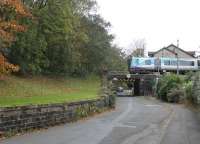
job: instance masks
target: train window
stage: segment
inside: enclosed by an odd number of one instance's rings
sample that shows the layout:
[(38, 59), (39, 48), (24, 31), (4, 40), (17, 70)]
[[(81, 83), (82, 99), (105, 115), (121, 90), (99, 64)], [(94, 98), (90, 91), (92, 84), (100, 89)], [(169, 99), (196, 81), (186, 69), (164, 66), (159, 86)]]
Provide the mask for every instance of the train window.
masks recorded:
[(145, 65), (151, 65), (151, 60), (145, 60)]
[(139, 59), (133, 59), (133, 63), (131, 64), (135, 65), (139, 65)]
[(177, 60), (172, 60), (171, 63), (171, 65), (176, 66), (177, 64)]
[(136, 59), (135, 61), (136, 65), (139, 65), (139, 59)]
[(194, 61), (192, 61), (190, 62), (191, 66), (194, 66), (194, 64), (195, 66)]
[(170, 65), (170, 60), (164, 60), (164, 65)]
[(180, 62), (179, 60), (179, 64), (182, 66), (194, 66), (194, 61), (187, 61), (181, 60)]

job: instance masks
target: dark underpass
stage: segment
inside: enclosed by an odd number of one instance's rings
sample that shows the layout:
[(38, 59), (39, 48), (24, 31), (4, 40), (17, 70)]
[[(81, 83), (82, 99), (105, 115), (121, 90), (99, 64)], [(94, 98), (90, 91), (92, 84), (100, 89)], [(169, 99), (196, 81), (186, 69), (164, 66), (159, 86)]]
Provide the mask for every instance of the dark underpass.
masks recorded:
[(108, 76), (108, 80), (112, 81), (115, 84), (116, 88), (120, 88), (119, 87), (124, 90), (128, 90), (132, 92), (128, 94), (130, 95), (128, 96), (145, 96), (154, 95), (155, 91), (156, 83), (157, 85), (157, 80), (160, 76), (161, 75), (153, 74), (129, 74), (117, 72), (115, 73), (110, 73)]

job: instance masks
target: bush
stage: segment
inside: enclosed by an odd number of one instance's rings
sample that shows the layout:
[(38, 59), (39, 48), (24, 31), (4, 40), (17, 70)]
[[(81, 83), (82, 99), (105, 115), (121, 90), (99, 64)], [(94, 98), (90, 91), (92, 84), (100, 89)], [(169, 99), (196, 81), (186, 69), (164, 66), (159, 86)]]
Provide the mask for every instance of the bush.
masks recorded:
[(168, 101), (168, 97), (169, 95), (170, 99), (172, 99), (171, 96), (175, 96), (176, 98), (177, 94), (173, 93), (175, 94), (170, 93), (172, 94), (167, 94), (173, 91), (172, 90), (176, 89), (181, 87), (183, 83), (183, 78), (180, 76), (173, 74), (168, 74), (166, 75), (165, 75), (159, 80), (157, 88), (157, 94), (158, 98), (162, 99), (160, 100)]
[(193, 103), (200, 105), (200, 72), (199, 72), (195, 74), (193, 83), (192, 88), (192, 97)]
[(191, 71), (189, 72), (187, 72), (185, 76), (185, 82), (187, 83), (192, 81), (193, 79), (194, 81), (194, 77), (195, 73)]
[(185, 83), (184, 87), (185, 93), (185, 99), (191, 102), (193, 102), (194, 101), (193, 96), (193, 91), (192, 93), (193, 89), (192, 91), (193, 86), (193, 82), (191, 81), (187, 81), (189, 82)]
[(184, 98), (184, 89), (180, 88), (174, 88), (170, 90), (167, 94), (167, 101), (170, 102), (177, 103), (183, 100)]

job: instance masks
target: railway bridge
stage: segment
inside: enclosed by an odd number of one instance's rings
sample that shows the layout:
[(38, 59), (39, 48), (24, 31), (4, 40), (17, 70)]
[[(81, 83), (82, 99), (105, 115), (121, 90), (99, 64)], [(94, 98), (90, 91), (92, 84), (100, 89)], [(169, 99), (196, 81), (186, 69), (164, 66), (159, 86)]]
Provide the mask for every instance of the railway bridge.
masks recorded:
[(123, 87), (128, 90), (130, 91), (130, 90), (132, 91), (130, 95), (129, 93), (129, 96), (143, 96), (154, 95), (155, 91), (156, 85), (160, 76), (161, 75), (157, 73), (149, 74), (130, 74), (129, 72), (119, 71), (113, 71), (108, 73), (107, 78), (110, 81), (114, 81), (116, 85), (116, 87)]

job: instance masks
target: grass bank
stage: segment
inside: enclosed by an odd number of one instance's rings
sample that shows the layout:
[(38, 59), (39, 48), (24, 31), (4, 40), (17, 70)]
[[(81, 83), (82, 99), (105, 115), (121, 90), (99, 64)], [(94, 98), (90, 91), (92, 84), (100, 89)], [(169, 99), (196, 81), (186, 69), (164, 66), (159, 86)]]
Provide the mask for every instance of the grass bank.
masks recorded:
[(90, 99), (94, 99), (98, 97), (98, 92), (100, 88), (100, 82), (99, 78), (95, 77), (91, 77), (86, 79), (68, 78), (54, 78), (40, 77), (24, 78), (16, 77), (12, 76), (3, 81), (0, 81), (0, 107), (13, 106), (19, 106), (33, 104), (42, 104), (57, 103), (68, 102), (84, 100)]

